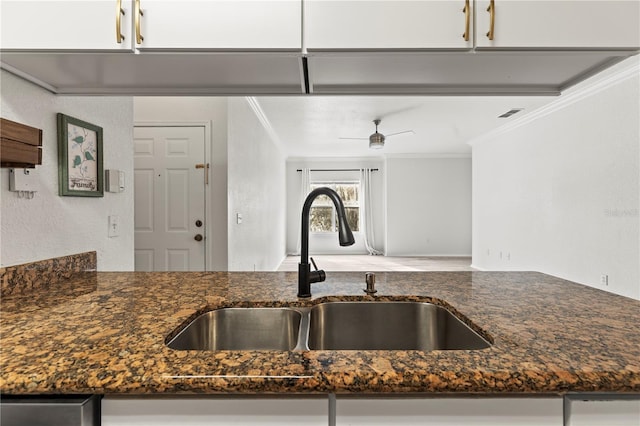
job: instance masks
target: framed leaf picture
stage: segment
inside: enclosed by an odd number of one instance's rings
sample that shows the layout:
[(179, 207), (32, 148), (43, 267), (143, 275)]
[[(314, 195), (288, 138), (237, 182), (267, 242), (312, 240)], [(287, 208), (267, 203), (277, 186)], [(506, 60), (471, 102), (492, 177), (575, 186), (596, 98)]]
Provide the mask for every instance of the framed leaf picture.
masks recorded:
[(61, 113), (57, 113), (58, 139), (59, 187), (59, 196), (103, 197), (103, 128)]

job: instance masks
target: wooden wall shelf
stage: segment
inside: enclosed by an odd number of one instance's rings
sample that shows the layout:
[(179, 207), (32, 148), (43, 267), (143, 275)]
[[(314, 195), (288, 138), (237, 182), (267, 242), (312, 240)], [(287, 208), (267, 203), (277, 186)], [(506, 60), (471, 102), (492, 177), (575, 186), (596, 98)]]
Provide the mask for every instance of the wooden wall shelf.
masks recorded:
[(42, 164), (42, 130), (2, 118), (0, 118), (0, 167), (32, 168)]

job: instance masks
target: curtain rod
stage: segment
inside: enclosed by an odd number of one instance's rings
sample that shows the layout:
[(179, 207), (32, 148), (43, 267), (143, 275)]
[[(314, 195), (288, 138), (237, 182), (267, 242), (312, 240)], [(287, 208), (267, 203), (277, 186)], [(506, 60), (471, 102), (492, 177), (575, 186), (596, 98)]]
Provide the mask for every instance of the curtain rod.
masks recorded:
[[(310, 171), (314, 172), (323, 171), (359, 171), (362, 169), (310, 169)], [(377, 171), (380, 169), (376, 168), (374, 168), (370, 170), (373, 171)], [(298, 169), (295, 171), (299, 172), (302, 172), (302, 169)]]

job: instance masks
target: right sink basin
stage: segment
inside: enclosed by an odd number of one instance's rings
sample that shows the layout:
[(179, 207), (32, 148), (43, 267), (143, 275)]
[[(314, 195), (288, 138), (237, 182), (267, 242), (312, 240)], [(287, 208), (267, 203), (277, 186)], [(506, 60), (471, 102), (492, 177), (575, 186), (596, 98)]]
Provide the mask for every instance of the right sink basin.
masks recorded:
[(469, 350), (489, 348), (491, 344), (445, 308), (431, 303), (413, 302), (328, 302), (315, 305), (310, 312), (308, 347), (312, 350), (419, 350), (423, 351), (440, 350)]

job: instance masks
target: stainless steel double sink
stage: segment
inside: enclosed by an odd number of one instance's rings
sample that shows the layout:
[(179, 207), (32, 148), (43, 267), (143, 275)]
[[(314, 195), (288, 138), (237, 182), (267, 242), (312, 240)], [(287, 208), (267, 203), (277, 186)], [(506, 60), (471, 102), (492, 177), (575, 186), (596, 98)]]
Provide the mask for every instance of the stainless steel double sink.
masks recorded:
[(289, 307), (265, 308), (221, 308), (200, 315), (166, 343), (170, 348), (178, 350), (353, 350), (471, 350), (489, 348), (491, 343), (444, 307), (430, 303), (398, 301), (358, 301), (354, 302), (324, 302), (309, 308)]

